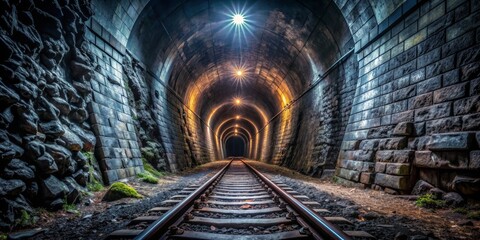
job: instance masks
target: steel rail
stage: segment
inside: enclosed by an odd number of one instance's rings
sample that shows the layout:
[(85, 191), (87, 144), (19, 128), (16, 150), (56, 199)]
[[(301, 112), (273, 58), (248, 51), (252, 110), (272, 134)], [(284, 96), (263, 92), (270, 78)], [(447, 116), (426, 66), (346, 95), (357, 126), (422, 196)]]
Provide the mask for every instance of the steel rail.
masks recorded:
[(241, 161), (277, 194), (293, 209), (312, 227), (316, 230), (324, 237), (329, 239), (348, 240), (353, 239), (324, 218), (320, 216), (311, 209), (295, 198), (290, 194), (286, 192), (261, 173), (256, 169), (244, 161)]
[(224, 174), (230, 165), (232, 161), (227, 164), (212, 177), (206, 182), (198, 188), (187, 197), (164, 214), (158, 219), (150, 225), (137, 236), (134, 238), (135, 240), (152, 239), (159, 239), (164, 233), (168, 232), (168, 228), (184, 214), (193, 205), (195, 200), (199, 198), (210, 186), (216, 180)]

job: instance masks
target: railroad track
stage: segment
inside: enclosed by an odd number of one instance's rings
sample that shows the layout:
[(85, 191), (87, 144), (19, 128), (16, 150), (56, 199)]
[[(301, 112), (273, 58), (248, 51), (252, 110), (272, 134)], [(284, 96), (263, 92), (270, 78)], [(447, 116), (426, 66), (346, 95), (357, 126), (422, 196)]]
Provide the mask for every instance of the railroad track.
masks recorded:
[(352, 223), (345, 218), (332, 216), (322, 217), (329, 214), (328, 210), (322, 209), (320, 204), (297, 192), (285, 184), (273, 182), (247, 163), (241, 160), (232, 160), (205, 183), (201, 185), (193, 185), (184, 189), (178, 194), (163, 202), (157, 207), (150, 210), (144, 216), (133, 219), (129, 224), (127, 229), (118, 230), (110, 234), (106, 239), (229, 239), (329, 239), (375, 239), (369, 234), (362, 231), (346, 231)]

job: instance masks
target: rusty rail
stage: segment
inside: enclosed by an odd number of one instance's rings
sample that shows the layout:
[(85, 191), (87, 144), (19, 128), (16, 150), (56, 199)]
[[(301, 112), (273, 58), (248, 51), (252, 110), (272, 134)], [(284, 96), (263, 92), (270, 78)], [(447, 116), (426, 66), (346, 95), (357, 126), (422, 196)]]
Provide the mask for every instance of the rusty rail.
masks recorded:
[(269, 187), (285, 201), (289, 204), (291, 208), (295, 210), (314, 230), (318, 231), (321, 236), (328, 239), (349, 240), (352, 238), (346, 234), (324, 218), (320, 216), (311, 209), (295, 198), (290, 194), (286, 192), (274, 183), (260, 172), (250, 165), (242, 160), (243, 163)]
[(230, 165), (232, 161), (230, 162), (215, 174), (215, 175), (193, 192), (187, 197), (164, 214), (147, 228), (144, 230), (137, 236), (133, 239), (139, 240), (148, 239), (158, 239), (167, 232), (169, 227), (176, 221), (183, 216), (188, 209), (193, 205), (195, 200), (201, 196), (212, 184), (224, 174)]

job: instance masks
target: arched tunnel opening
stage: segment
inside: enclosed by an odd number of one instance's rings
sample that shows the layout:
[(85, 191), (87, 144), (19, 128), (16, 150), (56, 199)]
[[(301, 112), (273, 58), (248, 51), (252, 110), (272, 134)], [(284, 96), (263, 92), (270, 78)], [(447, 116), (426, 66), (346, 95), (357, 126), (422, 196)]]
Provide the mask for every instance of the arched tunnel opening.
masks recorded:
[[(386, 226), (376, 216), (383, 211), (355, 193), (359, 187), (382, 203), (391, 201), (376, 191), (419, 199), (416, 203), (392, 201), (390, 208), (430, 203), (443, 208), (440, 227), (455, 224), (457, 236), (479, 238), (469, 230), (479, 228), (480, 162), (480, 4), (473, 0), (205, 0), (50, 0), (0, 0), (0, 231), (24, 228), (21, 223), (34, 218), (35, 207), (74, 213), (73, 204), (88, 205), (101, 201), (114, 184), (138, 185), (141, 192), (130, 197), (149, 197), (162, 186), (171, 190), (188, 185), (201, 186), (190, 179), (202, 180), (232, 157), (236, 157), (231, 169), (239, 170), (239, 179), (248, 175), (240, 159), (279, 181), (294, 183), (298, 191), (294, 196), (305, 197), (303, 181), (326, 189), (308, 191), (321, 202), (337, 192), (356, 204), (340, 210), (333, 206), (332, 212), (339, 213), (357, 228), (365, 221), (372, 221), (374, 226)], [(43, 239), (84, 238), (80, 235), (41, 235)], [(421, 217), (432, 213), (423, 212), (417, 215), (426, 230), (433, 226)], [(450, 216), (454, 206), (471, 215)], [(127, 210), (111, 216), (132, 216), (134, 211)], [(393, 239), (397, 232), (386, 230), (385, 239)], [(243, 204), (245, 211), (255, 210), (255, 204)], [(86, 238), (106, 237), (105, 230)], [(410, 228), (403, 223), (390, 229), (402, 229)], [(353, 187), (352, 195), (339, 186)], [(435, 233), (450, 234), (436, 227)], [(212, 224), (215, 234), (222, 228)], [(368, 216), (371, 207), (379, 211)], [(398, 210), (398, 214), (408, 215), (408, 211)], [(422, 232), (417, 228), (409, 236)], [(288, 229), (299, 230), (285, 223)]]
[(242, 157), (246, 156), (246, 150), (247, 146), (245, 141), (242, 137), (234, 136), (227, 139), (225, 144), (226, 152), (226, 156), (229, 157)]

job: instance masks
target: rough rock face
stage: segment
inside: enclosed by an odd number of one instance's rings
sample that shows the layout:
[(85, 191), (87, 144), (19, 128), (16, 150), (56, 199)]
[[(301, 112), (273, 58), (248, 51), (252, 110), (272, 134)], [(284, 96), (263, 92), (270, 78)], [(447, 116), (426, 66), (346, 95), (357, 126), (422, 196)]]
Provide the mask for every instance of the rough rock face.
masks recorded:
[(141, 144), (142, 157), (146, 158), (156, 169), (163, 170), (169, 170), (169, 167), (167, 163), (164, 148), (161, 143), (159, 128), (152, 115), (155, 110), (151, 108), (152, 104), (152, 98), (149, 94), (150, 92), (146, 82), (144, 74), (145, 70), (141, 68), (139, 62), (127, 54), (126, 54), (123, 60), (123, 70), (128, 81), (129, 96), (130, 102), (131, 100), (130, 106), (134, 106), (132, 115), (137, 117), (135, 121), (135, 127), (139, 137)]
[(0, 0), (0, 7), (0, 82), (0, 203), (0, 227), (8, 227), (14, 224), (14, 219), (23, 211), (31, 212), (30, 205), (55, 209), (61, 207), (66, 199), (70, 202), (78, 201), (80, 192), (86, 184), (88, 169), (85, 158), (79, 157), (79, 151), (90, 151), (95, 144), (95, 139), (86, 120), (88, 116), (86, 108), (91, 98), (89, 81), (92, 77), (93, 61), (84, 39), (85, 23), (92, 15), (89, 0), (65, 1), (47, 0), (41, 1), (14, 1)]

